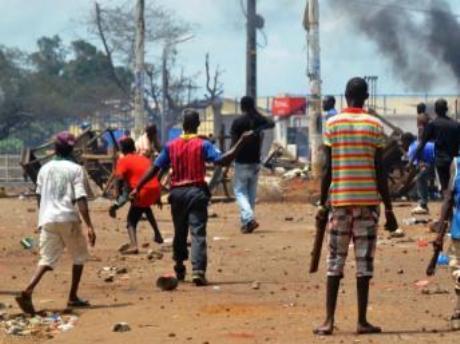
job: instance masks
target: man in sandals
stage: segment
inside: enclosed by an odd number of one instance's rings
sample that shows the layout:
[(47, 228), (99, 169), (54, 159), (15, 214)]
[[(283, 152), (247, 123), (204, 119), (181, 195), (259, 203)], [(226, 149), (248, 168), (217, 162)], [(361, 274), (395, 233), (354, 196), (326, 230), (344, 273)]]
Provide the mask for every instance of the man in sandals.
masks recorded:
[(56, 157), (41, 168), (37, 180), (37, 192), (39, 207), (40, 251), (40, 260), (36, 271), (29, 285), (16, 298), (18, 305), (26, 313), (34, 315), (35, 311), (32, 301), (32, 295), (35, 288), (46, 273), (54, 268), (65, 248), (73, 258), (72, 279), (68, 302), (68, 307), (89, 307), (89, 302), (82, 300), (78, 297), (78, 290), (84, 264), (89, 257), (86, 238), (82, 231), (80, 218), (75, 203), (87, 228), (86, 235), (91, 246), (95, 245), (96, 237), (89, 213), (85, 183), (85, 172), (81, 166), (72, 161), (72, 153), (76, 138), (68, 132), (60, 132), (55, 139), (55, 149)]
[[(127, 229), (130, 241), (129, 246), (121, 248), (121, 254), (139, 254), (137, 235), (137, 226), (143, 215), (145, 214), (153, 230), (154, 234), (153, 241), (159, 244), (163, 243), (163, 239), (156, 220), (151, 208), (154, 203), (161, 207), (161, 192), (159, 183), (157, 179), (154, 179), (145, 186), (143, 190), (136, 199), (132, 201), (127, 217)], [(116, 188), (119, 194), (123, 198), (126, 191), (126, 202), (129, 198), (129, 194), (149, 169), (152, 161), (144, 155), (136, 154), (136, 149), (134, 140), (128, 136), (120, 140), (120, 145), (123, 156), (118, 160), (115, 173), (116, 179)], [(119, 208), (120, 204), (114, 204), (110, 210)]]
[(134, 198), (138, 197), (142, 192), (143, 187), (161, 171), (170, 167), (172, 168), (171, 187), (169, 198), (175, 233), (173, 243), (173, 258), (176, 263), (174, 267), (178, 280), (183, 281), (187, 272), (184, 263), (188, 258), (187, 237), (190, 228), (191, 236), (191, 260), (193, 270), (192, 281), (198, 286), (207, 286), (207, 280), (205, 275), (207, 267), (207, 254), (206, 231), (208, 216), (208, 207), (210, 195), (205, 179), (206, 169), (206, 162), (221, 166), (229, 164), (236, 156), (243, 146), (253, 139), (254, 133), (250, 132), (243, 133), (232, 149), (223, 155), (207, 140), (200, 138), (197, 134), (200, 123), (199, 114), (192, 110), (184, 111), (183, 125), (184, 135), (169, 142), (163, 149), (151, 168), (134, 189), (131, 194)]
[(380, 328), (370, 324), (367, 319), (367, 311), (370, 281), (374, 271), (374, 254), (376, 248), (380, 201), (384, 203), (387, 222), (385, 226), (387, 230), (394, 232), (398, 227), (392, 208), (385, 171), (382, 165), (382, 153), (384, 145), (384, 133), (382, 123), (376, 118), (368, 114), (363, 108), (368, 96), (368, 85), (363, 78), (354, 78), (349, 81), (346, 88), (346, 99), (349, 107), (327, 121), (324, 138), (325, 166), (322, 179), (320, 204), (316, 217), (322, 220), (327, 212), (325, 206), (329, 199), (332, 208), (330, 212), (328, 229), (329, 233), (329, 254), (327, 262), (328, 268), (327, 274), (326, 319), (323, 325), (315, 329), (314, 333), (320, 335), (329, 335), (333, 333), (335, 313), (340, 282), (343, 277), (345, 263), (350, 243), (353, 239), (355, 253), (358, 302), (358, 315), (357, 330), (358, 334), (368, 334), (381, 332)]

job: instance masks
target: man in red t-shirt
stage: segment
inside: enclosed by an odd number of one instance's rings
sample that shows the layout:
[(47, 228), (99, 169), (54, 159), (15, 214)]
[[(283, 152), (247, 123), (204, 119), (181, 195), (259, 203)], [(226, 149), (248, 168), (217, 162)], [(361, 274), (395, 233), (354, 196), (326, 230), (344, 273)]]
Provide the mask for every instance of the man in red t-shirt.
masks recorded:
[[(121, 251), (125, 254), (138, 254), (137, 232), (136, 234), (137, 225), (144, 213), (154, 230), (154, 241), (158, 243), (162, 243), (163, 239), (152, 211), (151, 206), (156, 203), (160, 205), (160, 199), (161, 193), (158, 179), (155, 178), (150, 181), (143, 189), (135, 200), (132, 201), (127, 218), (127, 228), (130, 241), (130, 246)], [(151, 165), (151, 160), (144, 156), (136, 154), (135, 141), (131, 138), (127, 137), (120, 141), (121, 150), (124, 156), (118, 160), (115, 175), (117, 179), (117, 191), (122, 194), (123, 187), (127, 186), (130, 190), (134, 189), (144, 175), (149, 169)]]
[(173, 256), (175, 263), (174, 269), (178, 280), (183, 281), (186, 275), (186, 268), (184, 263), (189, 257), (187, 242), (188, 233), (191, 233), (191, 261), (193, 270), (192, 281), (198, 286), (203, 286), (208, 283), (205, 275), (207, 267), (207, 246), (206, 233), (208, 217), (208, 206), (210, 198), (209, 190), (205, 181), (206, 167), (207, 162), (220, 166), (226, 166), (234, 159), (243, 146), (251, 142), (254, 136), (254, 132), (245, 132), (228, 152), (223, 154), (207, 140), (200, 138), (197, 133), (200, 123), (199, 114), (192, 110), (185, 110), (183, 117), (183, 124), (184, 134), (166, 144), (150, 169), (134, 188), (131, 194), (132, 197), (141, 197), (145, 187), (157, 176), (160, 171), (171, 167), (171, 188), (169, 199), (174, 227)]

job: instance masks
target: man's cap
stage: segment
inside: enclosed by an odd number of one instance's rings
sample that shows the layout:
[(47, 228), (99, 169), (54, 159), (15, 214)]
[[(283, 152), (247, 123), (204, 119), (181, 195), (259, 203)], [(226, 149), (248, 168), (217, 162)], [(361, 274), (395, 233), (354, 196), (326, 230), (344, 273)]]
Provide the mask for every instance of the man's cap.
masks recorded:
[(74, 135), (67, 131), (63, 131), (63, 132), (58, 133), (55, 140), (56, 143), (73, 147), (75, 145), (76, 141), (76, 139)]

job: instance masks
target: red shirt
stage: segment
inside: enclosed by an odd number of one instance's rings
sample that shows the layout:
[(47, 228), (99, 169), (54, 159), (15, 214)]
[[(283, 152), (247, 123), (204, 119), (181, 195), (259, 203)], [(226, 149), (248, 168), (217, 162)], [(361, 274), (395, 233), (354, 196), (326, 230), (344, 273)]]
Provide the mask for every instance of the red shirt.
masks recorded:
[[(134, 189), (142, 178), (144, 176), (151, 166), (151, 160), (144, 156), (135, 154), (128, 154), (118, 160), (116, 168), (116, 176), (121, 179), (127, 182), (131, 190)], [(154, 178), (143, 187), (135, 201), (134, 200), (134, 205), (140, 207), (149, 207), (158, 201), (161, 194), (160, 185), (157, 178)]]
[(171, 182), (171, 187), (189, 186), (194, 185), (198, 186), (205, 185), (206, 166), (205, 165), (205, 156), (203, 146), (204, 141), (196, 136), (190, 139), (179, 138), (170, 142), (167, 146), (172, 169)]

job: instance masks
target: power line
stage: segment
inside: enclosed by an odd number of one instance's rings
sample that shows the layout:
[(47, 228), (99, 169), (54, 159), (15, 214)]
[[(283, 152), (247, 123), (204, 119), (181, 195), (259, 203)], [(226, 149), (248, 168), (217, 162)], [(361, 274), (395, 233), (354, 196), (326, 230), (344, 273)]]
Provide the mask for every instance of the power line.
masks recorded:
[(443, 10), (439, 9), (432, 9), (415, 7), (403, 6), (394, 3), (388, 4), (384, 4), (384, 3), (365, 0), (349, 0), (349, 2), (356, 3), (368, 6), (388, 8), (400, 11), (415, 12), (422, 13), (426, 14), (441, 13), (455, 17), (460, 19), (460, 14), (458, 14)]

